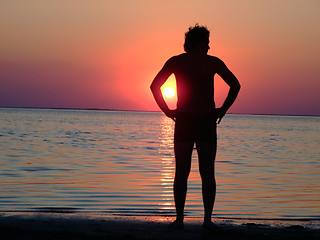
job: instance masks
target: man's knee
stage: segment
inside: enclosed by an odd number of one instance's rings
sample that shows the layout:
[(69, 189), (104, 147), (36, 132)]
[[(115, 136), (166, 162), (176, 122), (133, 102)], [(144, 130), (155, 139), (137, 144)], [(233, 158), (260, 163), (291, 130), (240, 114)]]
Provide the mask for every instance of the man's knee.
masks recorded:
[(205, 169), (201, 169), (199, 170), (202, 181), (208, 182), (208, 181), (210, 182), (215, 181), (214, 170), (209, 169), (207, 168), (203, 168)]

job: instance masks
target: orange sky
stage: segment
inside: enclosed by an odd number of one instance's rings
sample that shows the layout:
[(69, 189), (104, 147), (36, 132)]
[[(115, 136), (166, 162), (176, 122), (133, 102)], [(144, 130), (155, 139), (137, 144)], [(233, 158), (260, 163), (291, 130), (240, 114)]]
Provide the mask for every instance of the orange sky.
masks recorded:
[[(0, 4), (0, 28), (1, 32), (0, 53), (0, 106), (38, 107), (99, 108), (134, 110), (158, 110), (149, 88), (151, 81), (167, 59), (183, 52), (184, 33), (191, 24), (198, 23), (207, 26), (211, 31), (211, 47), (209, 54), (221, 58), (237, 76), (242, 86), (239, 98), (229, 112), (237, 113), (302, 114), (320, 115), (320, 69), (320, 2), (316, 0), (296, 1), (274, 0), (264, 1), (244, 0), (216, 1), (212, 0), (182, 1), (115, 0), (111, 1), (93, 0), (89, 1), (79, 0), (57, 1), (42, 0), (34, 1), (3, 0)], [(221, 79), (216, 77), (216, 101), (219, 106), (225, 97), (227, 89)]]

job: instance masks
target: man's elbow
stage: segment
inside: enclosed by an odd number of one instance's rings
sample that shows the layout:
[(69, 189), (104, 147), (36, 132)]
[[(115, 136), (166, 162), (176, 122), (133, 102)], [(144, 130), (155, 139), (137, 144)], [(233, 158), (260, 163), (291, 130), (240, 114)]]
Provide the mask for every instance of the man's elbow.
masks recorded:
[(158, 86), (157, 85), (157, 84), (153, 82), (150, 86), (150, 88), (153, 94), (154, 93), (158, 90), (157, 89), (161, 88)]
[(154, 81), (150, 84), (150, 88), (151, 90), (155, 88), (155, 86)]
[(239, 92), (241, 87), (240, 83), (237, 81), (233, 83), (231, 87), (234, 91)]
[(236, 90), (239, 92), (241, 88), (241, 86), (239, 82), (237, 80), (236, 86)]
[(154, 91), (155, 87), (155, 84), (153, 82), (150, 86), (151, 91)]

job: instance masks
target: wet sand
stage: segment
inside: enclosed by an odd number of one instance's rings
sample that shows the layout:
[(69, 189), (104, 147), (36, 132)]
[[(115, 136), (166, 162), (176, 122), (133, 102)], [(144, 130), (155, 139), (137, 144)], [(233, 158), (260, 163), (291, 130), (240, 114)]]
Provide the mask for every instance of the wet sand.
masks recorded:
[(57, 239), (61, 240), (68, 239), (105, 239), (109, 240), (116, 239), (132, 240), (141, 239), (149, 240), (194, 239), (215, 239), (213, 240), (244, 239), (300, 239), (307, 240), (320, 239), (320, 230), (318, 222), (311, 221), (291, 221), (287, 222), (279, 221), (272, 221), (228, 220), (214, 219), (220, 229), (212, 232), (204, 231), (201, 225), (201, 219), (186, 219), (184, 230), (168, 230), (168, 224), (174, 219), (171, 217), (123, 217), (96, 215), (91, 215), (51, 213), (0, 213), (0, 223), (1, 239), (24, 239), (28, 240), (41, 239)]

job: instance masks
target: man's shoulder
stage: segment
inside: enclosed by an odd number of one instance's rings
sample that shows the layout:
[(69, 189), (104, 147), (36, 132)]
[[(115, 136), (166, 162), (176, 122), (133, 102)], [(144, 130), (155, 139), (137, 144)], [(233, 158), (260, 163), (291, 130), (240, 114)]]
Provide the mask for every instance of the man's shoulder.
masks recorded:
[(215, 56), (209, 55), (207, 55), (207, 58), (211, 61), (220, 62), (223, 61), (219, 58)]
[(173, 56), (167, 60), (166, 64), (165, 65), (169, 66), (167, 67), (172, 66), (176, 66), (176, 64), (178, 64), (184, 61), (185, 57), (185, 53), (184, 53), (177, 55)]
[(186, 53), (181, 53), (183, 54), (176, 55), (171, 57), (168, 61), (176, 61), (182, 59), (184, 59), (186, 57)]
[(202, 62), (203, 64), (207, 64), (211, 65), (218, 66), (223, 64), (223, 61), (219, 58), (215, 56), (207, 55), (204, 56), (199, 59), (198, 58), (194, 58), (186, 53), (181, 53), (183, 54), (176, 55), (167, 60), (166, 65), (169, 66), (176, 66), (183, 65), (187, 63), (193, 62), (196, 61), (194, 60)]

